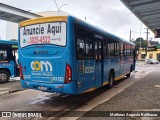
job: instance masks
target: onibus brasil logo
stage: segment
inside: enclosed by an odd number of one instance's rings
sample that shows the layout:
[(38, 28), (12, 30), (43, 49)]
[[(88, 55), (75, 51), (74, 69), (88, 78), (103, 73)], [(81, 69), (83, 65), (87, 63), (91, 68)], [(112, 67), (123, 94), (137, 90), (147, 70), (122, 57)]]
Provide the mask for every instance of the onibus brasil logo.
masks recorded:
[(31, 69), (35, 71), (52, 71), (53, 69), (52, 68), (52, 64), (48, 61), (32, 61), (31, 64)]

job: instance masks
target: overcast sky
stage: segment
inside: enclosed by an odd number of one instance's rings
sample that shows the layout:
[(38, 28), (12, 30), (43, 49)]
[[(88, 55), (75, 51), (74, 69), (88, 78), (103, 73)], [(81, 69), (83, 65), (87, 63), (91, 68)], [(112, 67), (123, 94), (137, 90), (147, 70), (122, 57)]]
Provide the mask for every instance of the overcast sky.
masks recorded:
[[(141, 22), (123, 5), (120, 0), (56, 0), (59, 7), (64, 4), (68, 4), (61, 8), (61, 10), (65, 11), (83, 20), (85, 20), (85, 16), (86, 17), (86, 21), (96, 26), (98, 26), (104, 29), (109, 32), (113, 33), (118, 36), (127, 40), (129, 40), (129, 33), (130, 29), (136, 32), (132, 32), (132, 38), (137, 39), (135, 38), (140, 37), (140, 28)], [(30, 10), (31, 12), (50, 11), (57, 11), (56, 6), (54, 2), (54, 0), (0, 0), (0, 2), (9, 5), (25, 10)], [(0, 21), (0, 35), (1, 39), (5, 39), (6, 37), (6, 32), (5, 34), (6, 28), (6, 22), (1, 20)], [(142, 25), (142, 36), (145, 40), (146, 38), (146, 30), (146, 26)], [(154, 37), (153, 33), (149, 32), (152, 33), (148, 36), (150, 37)]]

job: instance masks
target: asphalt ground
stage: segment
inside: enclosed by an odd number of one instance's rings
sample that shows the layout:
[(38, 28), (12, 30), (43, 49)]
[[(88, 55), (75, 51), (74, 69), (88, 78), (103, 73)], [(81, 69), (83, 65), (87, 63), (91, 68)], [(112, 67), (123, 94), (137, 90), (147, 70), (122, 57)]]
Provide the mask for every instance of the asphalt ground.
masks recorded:
[(21, 86), (20, 83), (20, 78), (18, 77), (14, 77), (16, 78), (11, 78), (8, 83), (4, 83), (0, 84), (0, 95), (6, 94), (19, 91), (24, 90)]
[(145, 117), (140, 115), (134, 116), (116, 117), (110, 116), (110, 113), (114, 113), (115, 116), (117, 112), (118, 113), (124, 112), (125, 114), (128, 113), (134, 113), (133, 115), (136, 113), (140, 114), (144, 112), (147, 113), (152, 114), (152, 112), (156, 112), (156, 114), (160, 115), (160, 72), (151, 72), (153, 73), (149, 73), (148, 75), (137, 82), (136, 82), (129, 87), (124, 90), (113, 97), (107, 101), (97, 106), (90, 111), (85, 114), (80, 118), (78, 120), (122, 120), (160, 120), (160, 117), (151, 117), (151, 115), (145, 116)]

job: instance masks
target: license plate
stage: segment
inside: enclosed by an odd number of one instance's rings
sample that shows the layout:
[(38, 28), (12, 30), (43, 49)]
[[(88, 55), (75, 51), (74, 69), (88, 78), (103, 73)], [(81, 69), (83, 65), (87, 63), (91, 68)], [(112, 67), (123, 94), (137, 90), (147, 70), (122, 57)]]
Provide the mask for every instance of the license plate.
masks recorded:
[(39, 86), (38, 89), (43, 90), (47, 90), (47, 88), (42, 86)]

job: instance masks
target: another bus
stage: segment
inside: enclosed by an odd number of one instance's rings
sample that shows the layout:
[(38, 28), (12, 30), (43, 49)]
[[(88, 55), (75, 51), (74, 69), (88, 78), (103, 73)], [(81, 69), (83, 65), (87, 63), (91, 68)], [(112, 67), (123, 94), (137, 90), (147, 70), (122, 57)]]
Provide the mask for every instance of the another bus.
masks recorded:
[(23, 88), (33, 89), (45, 91), (50, 92), (55, 92), (67, 94), (80, 94), (86, 92), (92, 91), (101, 86), (109, 84), (107, 86), (112, 87), (115, 81), (125, 76), (129, 77), (131, 72), (135, 69), (135, 45), (103, 30), (80, 20), (72, 16), (55, 16), (53, 17), (45, 17), (34, 19), (28, 20), (20, 23), (19, 28), (19, 52), (20, 70), (21, 84)]
[(18, 42), (14, 41), (0, 40), (0, 83), (5, 83), (9, 81), (10, 77), (14, 77), (19, 76), (18, 62), (16, 58), (16, 55), (18, 58)]

